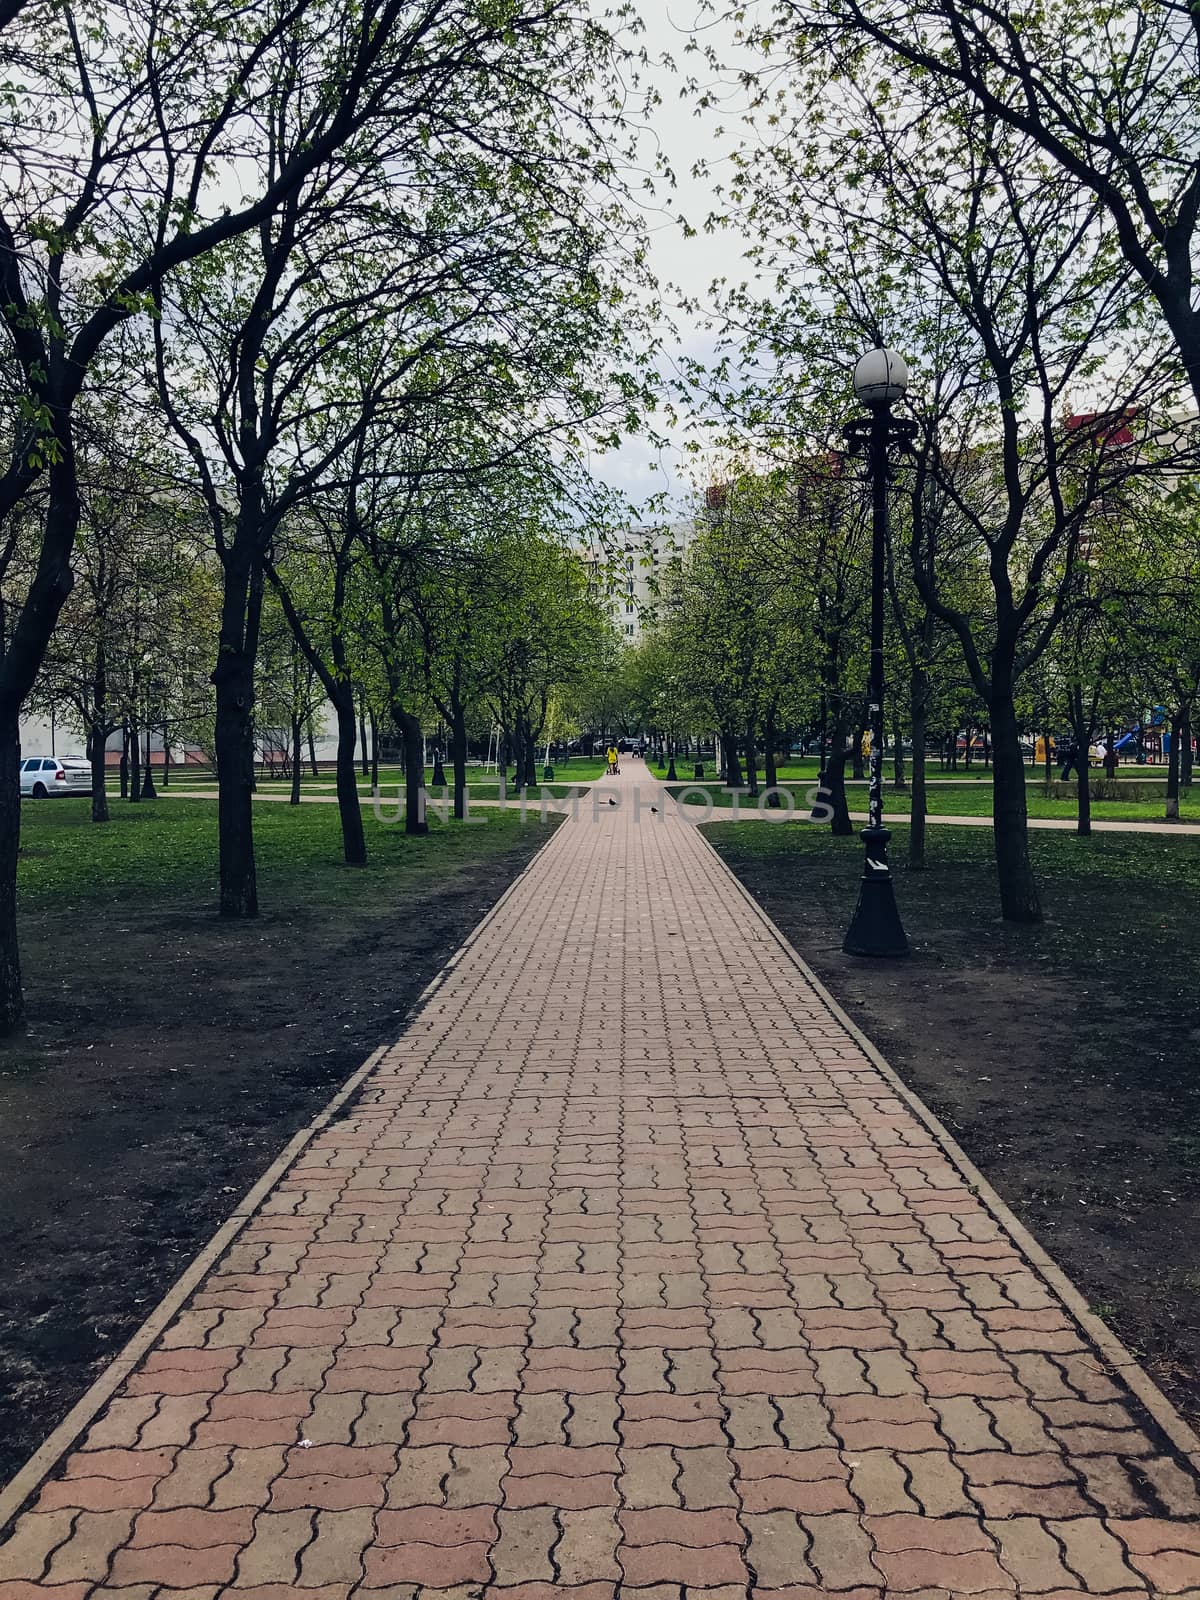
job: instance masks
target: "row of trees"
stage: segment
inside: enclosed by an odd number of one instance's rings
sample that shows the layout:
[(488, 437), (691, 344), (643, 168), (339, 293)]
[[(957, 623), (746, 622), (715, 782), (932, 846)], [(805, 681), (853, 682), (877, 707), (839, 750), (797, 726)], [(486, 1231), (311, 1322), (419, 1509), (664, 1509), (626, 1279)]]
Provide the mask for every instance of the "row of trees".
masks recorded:
[[(852, 464), (832, 456), (807, 468), (730, 477), (697, 520), (696, 540), (661, 584), (656, 624), (609, 689), (616, 717), (663, 730), (670, 744), (700, 731), (719, 734), (727, 779), (757, 792), (760, 752), (767, 785), (775, 783), (777, 751), (800, 739), (821, 757), (834, 833), (851, 832), (844, 779), (850, 762), (862, 776), (861, 744), (869, 722), (866, 701), (870, 547), (867, 495)], [(1161, 705), (1171, 747), (1164, 814), (1176, 817), (1197, 694), (1200, 641), (1195, 508), (1147, 493), (1142, 500), (1127, 496), (1057, 598), (1061, 614), (1013, 693), (1012, 711), (1022, 744), (1040, 734), (1069, 739), (1081, 752), (1102, 741), (1109, 752), (1148, 706)], [(913, 499), (927, 493), (916, 461), (897, 474), (886, 621), (889, 736), (898, 784), (911, 787), (910, 867), (924, 865), (927, 749), (951, 751), (973, 727), (991, 765), (996, 747), (989, 706), (975, 683), (957, 635), (925, 602), (911, 571)], [(940, 582), (958, 592), (983, 593), (977, 557), (969, 547), (947, 551)], [(1090, 832), (1090, 787), (1082, 776), (1077, 786), (1080, 832)]]
[(335, 707), (347, 860), (365, 858), (356, 795), (352, 806), (354, 684), (389, 715), (412, 756), (426, 703), (439, 707), (461, 751), (463, 705), (489, 697), (527, 756), (550, 681), (574, 636), (582, 660), (600, 624), (562, 544), (564, 531), (604, 508), (580, 461), (640, 423), (649, 398), (642, 328), (643, 242), (619, 181), (634, 133), (637, 60), (632, 39), (582, 0), (373, 0), (350, 9), (322, 0), (246, 8), (214, 3), (160, 9), (155, 0), (64, 6), (17, 2), (0, 19), (9, 118), (0, 184), (0, 391), (6, 424), (0, 482), (0, 1032), (17, 1026), (23, 1009), (15, 914), (20, 716), (34, 692), (70, 699), (96, 757), (115, 722), (159, 716), (168, 701), (181, 732), (209, 722), (219, 790), (220, 911), (239, 918), (258, 910), (251, 807), (263, 654), (289, 656), (297, 709), (319, 688)]
[[(529, 459), (433, 486), (418, 476), (375, 479), (357, 516), (340, 501), (314, 500), (306, 518), (282, 523), (266, 561), (252, 722), (255, 752), (291, 772), (297, 802), (302, 761), (329, 725), (336, 731), (338, 793), (347, 863), (365, 862), (355, 763), (377, 757), (380, 742), (399, 748), (409, 784), (407, 826), (420, 833), (423, 739), (436, 728), (453, 772), (456, 816), (464, 813), (468, 732), (496, 726), (501, 766), (512, 764), (519, 787), (535, 780), (533, 752), (543, 738), (558, 737), (582, 687), (612, 657), (616, 640), (570, 537), (581, 515), (594, 530), (619, 510), (604, 491), (583, 482), (566, 498), (560, 469), (554, 477)], [(109, 820), (104, 744), (120, 729), (134, 779), (122, 789), (137, 801), (141, 735), (154, 735), (164, 754), (196, 750), (215, 767), (212, 668), (221, 617), (220, 566), (174, 503), (114, 501), (109, 484), (84, 486), (82, 523), (74, 561), (80, 578), (66, 603), (29, 705), (82, 732), (93, 769), (92, 820)]]
[(1131, 7), (1049, 4), (1015, 25), (1005, 12), (944, 0), (780, 0), (737, 12), (755, 66), (723, 91), (717, 59), (701, 106), (745, 119), (710, 227), (734, 227), (753, 242), (748, 286), (714, 285), (724, 355), (691, 373), (691, 392), (723, 443), (733, 487), (692, 559), (672, 627), (685, 655), (709, 654), (695, 681), (726, 686), (710, 698), (717, 721), (744, 729), (784, 714), (776, 694), (800, 662), (817, 700), (807, 714), (830, 733), (833, 790), (864, 668), (857, 652), (864, 574), (863, 492), (844, 453), (842, 426), (855, 407), (848, 374), (863, 346), (888, 342), (909, 358), (916, 446), (896, 468), (890, 578), (893, 668), (919, 754), (945, 678), (972, 696), (991, 734), (1000, 897), (1005, 917), (1033, 922), (1042, 912), (1028, 854), (1021, 734), (1037, 707), (1067, 716), (1083, 746), (1125, 706), (1162, 700), (1179, 735), (1196, 695), (1198, 525), (1194, 483), (1200, 357), (1192, 275), (1200, 207), (1199, 38), (1192, 15), (1164, 0)]

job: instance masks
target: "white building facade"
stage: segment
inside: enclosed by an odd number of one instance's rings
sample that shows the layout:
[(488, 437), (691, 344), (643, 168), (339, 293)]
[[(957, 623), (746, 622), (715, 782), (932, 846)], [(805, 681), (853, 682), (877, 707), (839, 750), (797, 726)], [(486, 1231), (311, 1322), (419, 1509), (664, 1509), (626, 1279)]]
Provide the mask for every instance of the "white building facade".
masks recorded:
[(607, 548), (587, 547), (583, 553), (591, 573), (592, 590), (601, 601), (623, 644), (636, 645), (657, 614), (662, 582), (672, 563), (681, 558), (694, 536), (694, 524), (690, 519), (632, 528)]

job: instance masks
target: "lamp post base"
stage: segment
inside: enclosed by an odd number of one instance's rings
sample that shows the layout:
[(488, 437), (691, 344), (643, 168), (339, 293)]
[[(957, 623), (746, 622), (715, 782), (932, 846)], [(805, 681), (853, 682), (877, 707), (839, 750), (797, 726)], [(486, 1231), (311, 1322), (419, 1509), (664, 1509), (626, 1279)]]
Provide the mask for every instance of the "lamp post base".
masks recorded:
[(857, 907), (842, 946), (844, 953), (875, 958), (889, 958), (907, 955), (910, 948), (900, 920), (894, 894), (894, 886), (887, 860), (888, 830), (866, 828), (862, 834), (865, 853), (864, 870)]

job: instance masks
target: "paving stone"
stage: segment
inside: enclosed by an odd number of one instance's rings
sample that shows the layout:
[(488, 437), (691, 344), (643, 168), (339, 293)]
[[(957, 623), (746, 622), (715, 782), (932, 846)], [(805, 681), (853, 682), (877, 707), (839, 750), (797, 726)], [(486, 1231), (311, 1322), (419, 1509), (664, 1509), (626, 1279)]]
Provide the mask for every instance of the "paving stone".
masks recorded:
[(35, 1580), (43, 1575), (53, 1551), (68, 1539), (81, 1514), (78, 1510), (64, 1508), (45, 1512), (29, 1513), (21, 1519), (0, 1548), (0, 1580)]
[(237, 1563), (237, 1578), (240, 1586), (277, 1582), (285, 1583), (294, 1581), (300, 1552), (312, 1537), (315, 1513), (308, 1508), (280, 1512), (261, 1511), (254, 1520), (252, 1541), (240, 1552)]
[[(909, 1476), (902, 1461), (893, 1452), (884, 1450), (858, 1451), (847, 1458), (850, 1471), (850, 1491), (868, 1516), (922, 1510), (921, 1504), (908, 1492)], [(850, 1508), (828, 1506), (829, 1510)]]
[(678, 1463), (700, 1453), (696, 1451), (681, 1451), (675, 1457), (668, 1446), (649, 1446), (640, 1448), (623, 1448), (620, 1452), (622, 1472), (619, 1482), (621, 1503), (633, 1509), (644, 1509), (659, 1506), (677, 1506), (681, 1503), (680, 1486), (681, 1470)]
[(553, 1559), (560, 1581), (568, 1586), (610, 1579), (620, 1579), (621, 1572), (615, 1555), (622, 1536), (614, 1508), (606, 1507), (561, 1511), (557, 1519), (562, 1534), (553, 1552)]
[(871, 1560), (872, 1543), (857, 1516), (846, 1514), (833, 1514), (826, 1516), (803, 1516), (800, 1521), (810, 1540), (808, 1560), (818, 1579), (825, 1587), (836, 1590), (879, 1582), (880, 1569)]
[(719, 1447), (700, 1447), (674, 1451), (674, 1458), (678, 1466), (675, 1488), (686, 1509), (693, 1511), (738, 1504), (738, 1498), (733, 1485), (734, 1465), (729, 1452)]
[(687, 820), (602, 805), (617, 778), (554, 836), (373, 1068), (358, 1099), (315, 1136), (0, 1546), (0, 1600), (618, 1600), (886, 1600), (1001, 1600), (1018, 1592), (1046, 1600), (1200, 1594), (1200, 1489), (1189, 1461), (1175, 1453), (916, 1116), (846, 1030)]
[(911, 1454), (900, 1452), (897, 1458), (908, 1474), (908, 1489), (927, 1516), (934, 1517), (970, 1513), (976, 1508), (968, 1496), (964, 1474), (954, 1459), (940, 1452), (926, 1452)]
[(1006, 1520), (988, 1521), (984, 1525), (998, 1546), (1001, 1565), (1023, 1591), (1033, 1593), (1052, 1588), (1069, 1589), (1076, 1581), (1076, 1576), (1063, 1565), (1060, 1545), (1036, 1517), (1014, 1517)]
[(1048, 1520), (1045, 1526), (1063, 1545), (1065, 1563), (1079, 1578), (1085, 1588), (1095, 1592), (1104, 1592), (1131, 1587), (1136, 1581), (1136, 1575), (1127, 1562), (1125, 1548), (1099, 1519), (1087, 1517), (1062, 1521)]

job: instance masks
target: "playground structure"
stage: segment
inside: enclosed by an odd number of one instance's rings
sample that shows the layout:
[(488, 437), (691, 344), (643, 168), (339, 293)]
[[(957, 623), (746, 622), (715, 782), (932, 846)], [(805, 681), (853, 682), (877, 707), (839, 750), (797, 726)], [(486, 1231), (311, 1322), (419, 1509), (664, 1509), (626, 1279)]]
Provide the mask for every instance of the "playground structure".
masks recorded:
[[(1166, 721), (1166, 706), (1154, 706), (1154, 712), (1148, 723), (1139, 723), (1115, 742), (1114, 748), (1119, 754), (1141, 734), (1143, 739), (1147, 729), (1161, 728)], [(1158, 745), (1164, 761), (1171, 753), (1171, 736), (1170, 731), (1158, 734)], [(1107, 754), (1107, 746), (1101, 746), (1102, 754)], [(1142, 750), (1147, 748), (1142, 741)]]
[[(1160, 705), (1155, 707), (1148, 722), (1136, 724), (1114, 742), (1113, 751), (1118, 755), (1141, 737), (1141, 752), (1147, 761), (1159, 760), (1166, 762), (1170, 752), (1170, 732), (1162, 726), (1166, 723), (1166, 708)], [(1107, 741), (1099, 741), (1091, 748), (1099, 752), (1098, 760), (1103, 761), (1108, 753)]]
[[(1167, 721), (1166, 707), (1160, 705), (1155, 707), (1146, 722), (1137, 722), (1114, 741), (1113, 750), (1118, 759), (1125, 753), (1127, 760), (1132, 747), (1137, 746), (1139, 763), (1162, 764), (1169, 759), (1171, 733), (1165, 725)], [(1089, 746), (1089, 764), (1102, 766), (1108, 755), (1108, 739), (1098, 739)], [(1035, 742), (1034, 760), (1037, 765), (1047, 761), (1046, 736), (1038, 735)], [(1050, 761), (1058, 760), (1067, 747), (1066, 741), (1057, 741), (1052, 734), (1049, 738)]]

